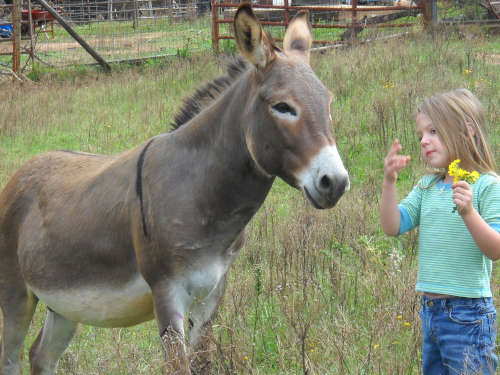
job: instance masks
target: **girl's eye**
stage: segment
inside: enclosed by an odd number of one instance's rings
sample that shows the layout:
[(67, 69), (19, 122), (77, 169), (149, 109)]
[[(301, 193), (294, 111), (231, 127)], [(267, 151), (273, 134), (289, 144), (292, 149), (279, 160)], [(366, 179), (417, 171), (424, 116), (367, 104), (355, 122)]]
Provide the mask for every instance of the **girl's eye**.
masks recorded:
[(435, 129), (432, 129), (431, 132), (431, 134), (436, 134), (437, 133)]
[(296, 116), (296, 114), (295, 110), (286, 103), (282, 102), (272, 106), (272, 108), (279, 112), (283, 114), (289, 114), (293, 116)]

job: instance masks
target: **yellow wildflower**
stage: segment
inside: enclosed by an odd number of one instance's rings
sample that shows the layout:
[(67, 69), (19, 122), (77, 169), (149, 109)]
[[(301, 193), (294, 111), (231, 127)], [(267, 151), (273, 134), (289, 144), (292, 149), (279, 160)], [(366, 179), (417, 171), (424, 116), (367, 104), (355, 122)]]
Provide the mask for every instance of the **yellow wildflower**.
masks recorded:
[[(449, 175), (454, 177), (454, 184), (460, 181), (465, 181), (469, 184), (473, 184), (477, 181), (479, 177), (479, 173), (477, 171), (469, 172), (464, 170), (459, 167), (460, 159), (457, 159), (450, 164), (448, 171)], [(458, 208), (455, 206), (452, 213), (456, 212)]]
[[(466, 181), (469, 179), (470, 173), (470, 172), (460, 169), (459, 171), (459, 175), (457, 176), (455, 176), (455, 180), (457, 180), (455, 183), (461, 180)], [(458, 176), (458, 179), (457, 178)]]
[(376, 349), (380, 346), (377, 344), (375, 346), (374, 344), (374, 349)]
[(400, 315), (396, 318), (400, 320), (402, 319), (402, 316)]
[(448, 173), (449, 171), (450, 176), (455, 176), (455, 181), (454, 183), (458, 182), (457, 178), (459, 174), (460, 170), (459, 166), (460, 160), (461, 159), (457, 159), (450, 164)]
[(405, 322), (405, 324), (403, 324), (407, 327), (410, 327), (411, 324), (409, 322)]

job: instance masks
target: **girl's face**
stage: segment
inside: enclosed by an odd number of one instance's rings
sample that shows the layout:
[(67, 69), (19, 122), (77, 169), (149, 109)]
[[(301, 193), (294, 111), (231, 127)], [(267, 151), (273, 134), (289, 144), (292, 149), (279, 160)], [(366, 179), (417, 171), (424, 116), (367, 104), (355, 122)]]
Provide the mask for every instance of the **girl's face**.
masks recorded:
[(420, 150), (423, 160), (429, 165), (434, 168), (443, 168), (447, 169), (451, 161), (448, 153), (441, 141), (434, 126), (428, 117), (424, 113), (419, 112), (416, 119), (417, 129), (417, 134), (420, 141)]

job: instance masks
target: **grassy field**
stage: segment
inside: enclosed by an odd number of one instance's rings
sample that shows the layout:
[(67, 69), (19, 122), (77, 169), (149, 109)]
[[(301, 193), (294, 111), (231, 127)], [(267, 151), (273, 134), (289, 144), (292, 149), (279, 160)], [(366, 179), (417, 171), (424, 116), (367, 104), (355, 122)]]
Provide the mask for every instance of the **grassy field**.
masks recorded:
[[(420, 374), (421, 342), (418, 295), (414, 290), (416, 276), (417, 232), (412, 232), (397, 238), (388, 238), (381, 231), (378, 218), (378, 206), (383, 170), (383, 159), (396, 136), (413, 160), (399, 177), (399, 193), (403, 198), (424, 172), (419, 161), (417, 138), (415, 134), (415, 108), (420, 101), (435, 93), (465, 86), (477, 94), (485, 104), (491, 140), (496, 158), (500, 163), (500, 44), (498, 36), (479, 29), (460, 29), (418, 33), (380, 43), (363, 45), (311, 54), (312, 65), (317, 74), (335, 96), (332, 115), (340, 152), (351, 178), (351, 190), (333, 210), (315, 211), (298, 192), (277, 180), (266, 202), (249, 225), (250, 232), (246, 247), (230, 271), (229, 286), (215, 325), (213, 338), (214, 374)], [(4, 84), (0, 96), (0, 186), (4, 185), (15, 170), (29, 158), (41, 152), (57, 149), (68, 149), (109, 154), (122, 152), (157, 134), (167, 131), (173, 114), (183, 98), (202, 82), (224, 73), (224, 60), (210, 56), (193, 56), (189, 59), (174, 59), (137, 68), (116, 69), (109, 75), (87, 68), (48, 72), (38, 77), (39, 83)], [(74, 341), (61, 360), (57, 374), (161, 374), (163, 361), (154, 321), (126, 329), (101, 329), (81, 325)], [(28, 374), (27, 353), (43, 322), (46, 307), (40, 303), (26, 344), (24, 375)], [(495, 298), (499, 308), (500, 274), (497, 266), (492, 279)]]

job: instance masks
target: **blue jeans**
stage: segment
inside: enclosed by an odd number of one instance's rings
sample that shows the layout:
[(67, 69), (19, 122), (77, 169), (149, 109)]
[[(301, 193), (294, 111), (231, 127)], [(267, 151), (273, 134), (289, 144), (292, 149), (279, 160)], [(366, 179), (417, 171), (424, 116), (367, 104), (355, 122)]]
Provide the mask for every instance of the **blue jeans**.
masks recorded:
[(454, 298), (430, 299), (423, 295), (420, 300), (421, 304), (420, 315), (422, 321), (423, 337), (423, 351), (422, 355), (423, 375), (479, 374), (486, 375), (495, 373), (498, 363), (498, 358), (495, 345), (497, 332), (496, 321), (496, 312), (492, 298)]

